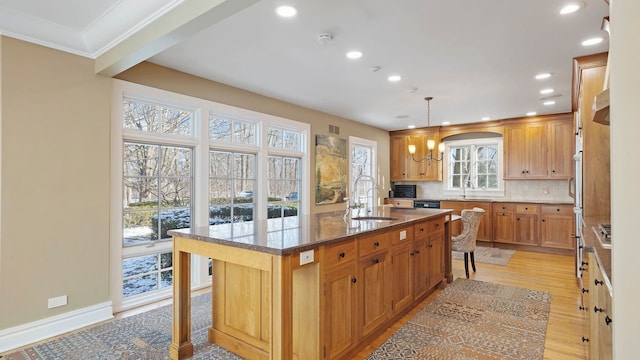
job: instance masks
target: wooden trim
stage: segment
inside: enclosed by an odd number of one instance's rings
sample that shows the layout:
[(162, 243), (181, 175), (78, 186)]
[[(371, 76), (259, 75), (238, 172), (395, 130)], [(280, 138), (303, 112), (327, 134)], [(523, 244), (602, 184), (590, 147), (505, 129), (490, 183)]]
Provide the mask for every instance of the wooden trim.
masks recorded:
[(578, 104), (581, 80), (581, 74), (582, 70), (597, 67), (606, 66), (608, 58), (608, 52), (601, 53), (574, 58), (573, 61), (572, 88), (572, 112), (578, 111)]

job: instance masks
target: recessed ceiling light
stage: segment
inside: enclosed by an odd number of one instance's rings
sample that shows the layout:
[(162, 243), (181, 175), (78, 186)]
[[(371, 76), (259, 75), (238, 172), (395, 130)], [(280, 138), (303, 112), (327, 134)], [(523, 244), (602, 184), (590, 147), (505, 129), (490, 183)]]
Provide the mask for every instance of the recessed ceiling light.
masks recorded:
[(448, 121), (444, 121), (446, 122), (442, 122), (442, 125), (450, 125), (450, 122)]
[(408, 129), (413, 129), (417, 126), (414, 125), (408, 125)]
[(570, 3), (561, 8), (559, 12), (562, 15), (573, 13), (581, 9), (584, 5), (583, 3), (579, 2), (573, 2), (575, 3)]
[(544, 103), (542, 104), (547, 106), (556, 104), (556, 101), (552, 100), (547, 101), (543, 102)]
[(490, 117), (485, 117), (481, 118), (482, 121), (486, 121), (490, 120)]
[(600, 37), (594, 37), (596, 38), (591, 38), (583, 41), (582, 44), (584, 46), (590, 46), (598, 44), (602, 42), (604, 38)]
[(352, 59), (358, 59), (362, 57), (363, 55), (363, 53), (361, 51), (355, 50), (354, 51), (350, 51), (346, 53), (347, 58)]
[(554, 89), (551, 88), (547, 88), (542, 90), (541, 89), (540, 94), (549, 94), (554, 92)]
[(401, 80), (402, 78), (401, 76), (397, 75), (392, 75), (388, 77), (388, 81), (393, 82), (397, 82)]
[(527, 112), (526, 115), (529, 116), (534, 116), (538, 113), (531, 111), (533, 112)]
[(535, 78), (539, 80), (546, 79), (552, 76), (551, 75), (550, 73), (540, 73), (535, 76)]
[(283, 5), (276, 8), (276, 12), (279, 16), (284, 17), (292, 17), (296, 15), (297, 14), (297, 10), (295, 7), (287, 5)]

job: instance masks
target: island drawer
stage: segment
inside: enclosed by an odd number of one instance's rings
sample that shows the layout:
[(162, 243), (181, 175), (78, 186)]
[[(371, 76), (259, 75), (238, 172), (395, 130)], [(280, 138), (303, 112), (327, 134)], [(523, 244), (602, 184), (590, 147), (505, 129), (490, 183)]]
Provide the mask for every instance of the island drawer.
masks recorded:
[(573, 206), (569, 205), (542, 205), (541, 208), (541, 213), (546, 214), (570, 215), (569, 216), (573, 215)]
[(359, 256), (362, 257), (377, 251), (388, 249), (390, 245), (389, 232), (385, 231), (378, 233), (361, 237), (359, 240)]
[(412, 241), (414, 237), (414, 228), (412, 224), (411, 226), (407, 226), (394, 228), (389, 231), (391, 239), (391, 244), (396, 244), (405, 242)]
[(537, 214), (538, 212), (538, 205), (532, 204), (520, 204), (516, 205), (516, 212), (520, 214)]
[(348, 263), (355, 260), (357, 256), (356, 251), (356, 244), (355, 240), (350, 240), (344, 241), (338, 243), (325, 246), (324, 253), (323, 262), (327, 268), (343, 264)]

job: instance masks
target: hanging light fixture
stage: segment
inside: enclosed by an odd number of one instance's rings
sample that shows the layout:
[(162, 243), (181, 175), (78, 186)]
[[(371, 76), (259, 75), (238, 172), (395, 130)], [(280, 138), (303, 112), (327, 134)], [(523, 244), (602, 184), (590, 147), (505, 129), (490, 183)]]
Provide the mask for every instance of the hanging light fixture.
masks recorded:
[[(425, 158), (419, 159), (415, 159), (416, 146), (412, 144), (408, 145), (408, 150), (411, 155), (413, 160), (417, 162), (427, 161), (427, 165), (430, 166), (432, 160), (437, 161), (442, 161), (443, 159), (442, 155), (445, 151), (445, 144), (440, 142), (438, 146), (439, 158), (433, 158), (433, 151), (435, 147), (435, 140), (429, 139), (427, 136), (427, 144), (426, 142), (428, 152)], [(430, 128), (430, 102), (434, 97), (426, 97), (425, 99), (427, 102), (427, 133)]]

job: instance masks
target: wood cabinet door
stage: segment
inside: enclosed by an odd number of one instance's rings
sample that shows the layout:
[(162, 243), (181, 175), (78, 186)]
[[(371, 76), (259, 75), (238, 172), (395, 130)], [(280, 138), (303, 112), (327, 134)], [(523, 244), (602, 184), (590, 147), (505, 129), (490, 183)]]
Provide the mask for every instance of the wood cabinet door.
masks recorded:
[(359, 298), (357, 305), (359, 327), (361, 336), (366, 336), (376, 329), (389, 318), (390, 310), (390, 286), (388, 263), (388, 252), (371, 255), (360, 259), (358, 269), (358, 278)]
[(514, 214), (511, 212), (501, 212), (499, 211), (494, 213), (493, 219), (494, 223), (493, 232), (494, 230), (494, 242), (507, 243), (514, 243)]
[(547, 156), (547, 150), (546, 123), (534, 123), (526, 125), (526, 133), (525, 137), (526, 143), (526, 178), (547, 178), (548, 161)]
[(573, 237), (574, 229), (573, 216), (544, 214), (540, 220), (541, 242), (541, 246), (569, 249), (575, 249), (575, 242)]
[(526, 177), (527, 164), (526, 155), (526, 134), (524, 125), (518, 124), (520, 125), (509, 125), (505, 126), (504, 145), (504, 179), (518, 179)]
[(391, 181), (399, 181), (406, 180), (408, 176), (407, 171), (406, 163), (408, 154), (407, 145), (405, 140), (405, 136), (397, 135), (390, 137), (390, 175)]
[(575, 139), (574, 134), (573, 121), (567, 120), (557, 120), (548, 123), (548, 149), (549, 177), (563, 179), (568, 179), (573, 176), (574, 170), (574, 164), (573, 157), (575, 148), (574, 147)]
[(522, 214), (516, 213), (515, 215), (516, 219), (515, 224), (515, 242), (519, 244), (538, 245), (537, 232), (538, 218), (538, 214)]
[(392, 312), (395, 313), (405, 308), (413, 302), (413, 294), (414, 280), (413, 267), (414, 263), (411, 255), (413, 252), (413, 241), (406, 241), (408, 242), (396, 245), (392, 249), (391, 267), (392, 275), (391, 283), (392, 293)]
[(327, 358), (332, 359), (339, 357), (342, 353), (354, 346), (357, 340), (356, 324), (357, 324), (355, 311), (356, 301), (356, 285), (357, 279), (355, 275), (355, 261), (352, 265), (340, 266), (326, 272), (324, 276), (324, 331), (325, 347)]
[(444, 279), (444, 231), (440, 231), (429, 234), (428, 246), (428, 265), (429, 271), (428, 276), (429, 282), (428, 289), (431, 289)]
[(417, 299), (424, 295), (428, 289), (429, 283), (429, 267), (428, 254), (427, 237), (425, 232), (425, 236), (417, 237), (416, 236), (414, 250), (413, 252), (415, 276), (414, 281), (414, 299)]

